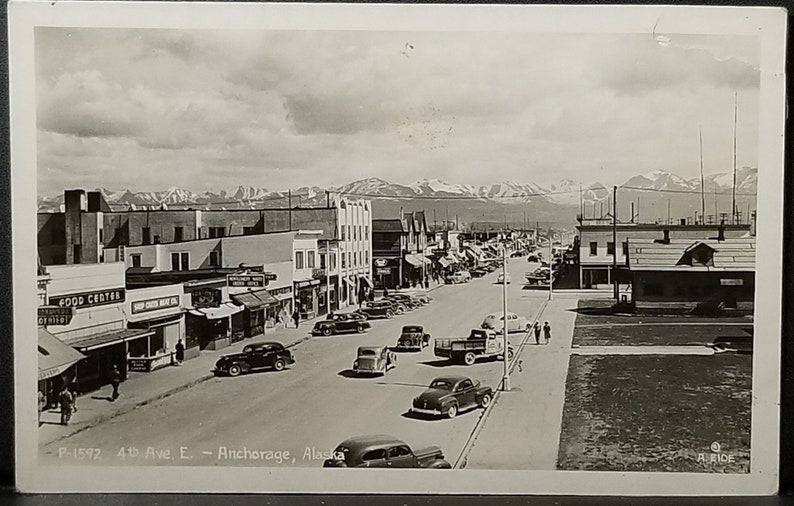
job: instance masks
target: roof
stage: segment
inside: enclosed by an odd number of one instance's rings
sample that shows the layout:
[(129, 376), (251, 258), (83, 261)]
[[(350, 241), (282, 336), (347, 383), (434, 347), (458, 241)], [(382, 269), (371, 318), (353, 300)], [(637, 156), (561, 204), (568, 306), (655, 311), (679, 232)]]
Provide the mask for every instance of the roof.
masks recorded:
[(373, 232), (404, 232), (403, 222), (399, 219), (373, 219), (372, 222), (372, 228)]
[(154, 334), (154, 331), (143, 329), (121, 329), (105, 333), (80, 337), (69, 340), (65, 343), (74, 348), (86, 351), (130, 340), (136, 338)]
[(353, 437), (346, 440), (339, 445), (348, 447), (353, 446), (365, 446), (389, 443), (400, 441), (399, 439), (393, 436), (379, 434), (381, 435), (368, 435)]
[(45, 379), (56, 376), (64, 371), (77, 362), (86, 357), (82, 353), (67, 345), (43, 328), (38, 328), (38, 358), (39, 380)]
[(434, 378), (430, 383), (441, 380), (447, 381), (451, 383), (456, 383), (462, 380), (469, 379), (468, 377), (460, 375), (444, 375), (446, 376), (441, 376)]
[[(634, 271), (701, 271), (705, 272), (714, 271), (755, 272), (756, 243), (755, 238), (730, 238), (723, 241), (682, 239), (670, 240), (667, 244), (646, 239), (629, 240), (628, 269)], [(713, 249), (713, 265), (695, 265), (679, 264), (684, 256), (701, 246)]]
[(269, 346), (277, 345), (278, 346), (282, 346), (281, 343), (273, 341), (263, 341), (259, 342), (247, 343), (246, 347), (252, 346), (256, 347), (268, 345)]
[(360, 353), (362, 351), (379, 351), (383, 350), (386, 346), (360, 346), (362, 347), (358, 347), (357, 351)]

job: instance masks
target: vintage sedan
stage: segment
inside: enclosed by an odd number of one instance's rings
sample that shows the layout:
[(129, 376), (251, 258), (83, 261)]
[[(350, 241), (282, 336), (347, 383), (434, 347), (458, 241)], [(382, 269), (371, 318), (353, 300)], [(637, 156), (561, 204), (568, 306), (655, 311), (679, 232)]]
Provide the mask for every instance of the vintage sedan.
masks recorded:
[(365, 319), (374, 318), (384, 318), (391, 319), (396, 314), (395, 312), (394, 305), (388, 301), (375, 301), (371, 302), (366, 302), (363, 307), (357, 310), (356, 313), (363, 315)]
[(418, 450), (412, 450), (410, 446), (395, 437), (386, 435), (371, 435), (351, 438), (339, 444), (323, 464), (323, 468), (347, 468), (351, 467), (368, 468), (421, 468), (452, 469), (450, 463), (446, 461), (442, 450), (436, 446), (431, 446)]
[(395, 292), (395, 295), (398, 295), (411, 297), (412, 300), (421, 305), (429, 304), (433, 300), (427, 292), (426, 290), (416, 288), (414, 289), (403, 289), (398, 292)]
[(421, 350), (429, 345), (431, 336), (425, 332), (423, 327), (418, 325), (407, 325), (402, 328), (402, 331), (397, 343), (396, 350)]
[(487, 269), (478, 267), (479, 268), (473, 268), (469, 270), (469, 274), (470, 273), (472, 277), (477, 278), (485, 276), (489, 272)]
[(311, 333), (314, 335), (321, 335), (328, 336), (341, 333), (355, 332), (362, 333), (371, 328), (371, 324), (359, 314), (351, 313), (335, 313), (328, 316), (328, 319), (316, 322)]
[[(510, 312), (507, 315), (507, 324), (508, 332), (526, 332), (530, 330), (531, 326), (531, 322), (527, 317), (518, 315)], [(499, 332), (503, 330), (503, 315), (500, 313), (486, 315), (481, 325), (481, 328), (493, 330)]]
[(481, 386), (480, 382), (463, 376), (442, 376), (433, 380), (425, 392), (413, 399), (411, 411), (415, 413), (438, 416), (443, 415), (449, 418), (453, 418), (460, 412), (478, 407), (487, 408), (493, 398), (493, 390), (486, 386)]
[(375, 346), (369, 346), (367, 347), (359, 347), (357, 351), (357, 357), (353, 364), (353, 371), (356, 375), (365, 374), (377, 374), (384, 375), (392, 368), (396, 366), (397, 357), (396, 353), (383, 346), (379, 347)]
[(387, 300), (399, 303), (403, 305), (408, 311), (413, 310), (423, 305), (418, 301), (406, 294), (395, 293), (385, 296), (383, 300)]
[(276, 342), (261, 342), (246, 345), (240, 353), (229, 354), (221, 356), (217, 361), (213, 370), (214, 374), (227, 374), (231, 376), (237, 376), (245, 372), (269, 368), (279, 371), (283, 370), (286, 366), (295, 363), (294, 359), (290, 351), (284, 348), (283, 344)]
[(455, 284), (468, 283), (472, 278), (471, 274), (467, 271), (462, 271), (453, 274), (449, 276), (445, 279), (445, 284)]

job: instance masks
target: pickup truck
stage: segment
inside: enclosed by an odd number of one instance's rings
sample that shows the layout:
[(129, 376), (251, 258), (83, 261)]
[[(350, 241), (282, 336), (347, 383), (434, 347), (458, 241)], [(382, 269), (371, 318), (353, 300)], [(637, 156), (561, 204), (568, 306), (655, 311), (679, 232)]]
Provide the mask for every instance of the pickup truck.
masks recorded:
[(342, 442), (337, 447), (332, 453), (331, 458), (324, 460), (323, 468), (347, 468), (351, 467), (368, 468), (419, 468), (452, 469), (450, 463), (445, 460), (442, 450), (436, 446), (432, 446), (414, 451), (404, 442), (392, 436), (384, 435), (372, 435), (355, 437)]
[[(468, 338), (450, 338), (442, 339), (436, 338), (434, 342), (434, 356), (447, 358), (451, 361), (468, 365), (473, 365), (477, 359), (495, 357), (503, 359), (504, 352), (503, 337), (497, 335), (493, 330), (483, 329), (472, 329)], [(508, 360), (512, 359), (514, 349), (508, 345)]]

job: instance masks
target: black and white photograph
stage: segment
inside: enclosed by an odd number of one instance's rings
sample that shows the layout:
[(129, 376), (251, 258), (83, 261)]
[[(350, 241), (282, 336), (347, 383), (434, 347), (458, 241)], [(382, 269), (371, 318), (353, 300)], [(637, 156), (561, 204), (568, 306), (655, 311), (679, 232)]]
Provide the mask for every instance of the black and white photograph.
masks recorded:
[(765, 8), (301, 5), (11, 3), (10, 28), (14, 247), (18, 481), (29, 491), (178, 491), (432, 493), (773, 493), (777, 486), (782, 216), (785, 11)]

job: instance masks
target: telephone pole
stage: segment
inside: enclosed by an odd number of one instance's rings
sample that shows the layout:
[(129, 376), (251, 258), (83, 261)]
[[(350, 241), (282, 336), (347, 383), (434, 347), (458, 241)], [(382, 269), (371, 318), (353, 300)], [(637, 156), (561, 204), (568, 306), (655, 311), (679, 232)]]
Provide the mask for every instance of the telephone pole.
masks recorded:
[(507, 264), (506, 245), (504, 238), (502, 241), (502, 257), (503, 263), (502, 272), (503, 276), (502, 285), (503, 309), (503, 391), (510, 391), (509, 363), (509, 347), (507, 323), (507, 290), (506, 292), (507, 279), (506, 262)]
[(613, 258), (612, 276), (614, 296), (616, 302), (618, 302), (619, 296), (619, 292), (617, 280), (616, 262), (617, 258), (617, 201), (616, 197), (617, 193), (617, 186), (613, 186), (613, 195), (612, 199), (613, 209)]

